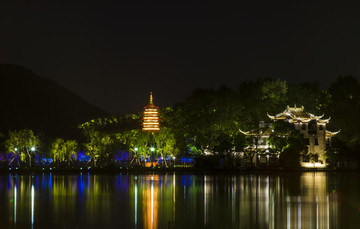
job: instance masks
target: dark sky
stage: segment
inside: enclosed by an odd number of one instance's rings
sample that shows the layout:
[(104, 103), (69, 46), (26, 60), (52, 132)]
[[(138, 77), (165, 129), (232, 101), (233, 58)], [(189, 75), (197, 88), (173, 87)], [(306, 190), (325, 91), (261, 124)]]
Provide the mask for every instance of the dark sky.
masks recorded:
[(154, 92), (154, 104), (161, 106), (169, 106), (181, 101), (197, 87), (216, 88), (223, 84), (236, 88), (242, 81), (266, 76), (277, 77), (293, 82), (318, 81), (325, 87), (339, 75), (351, 74), (360, 79), (360, 14), (356, 5), (332, 5), (325, 1), (321, 4), (313, 1), (251, 1), (235, 5), (202, 3), (140, 3), (136, 1), (127, 4), (122, 1), (88, 1), (79, 3), (60, 1), (21, 1), (11, 0), (0, 2), (0, 62), (22, 65), (42, 76), (52, 79), (96, 105), (111, 113), (140, 111), (147, 103), (149, 90)]

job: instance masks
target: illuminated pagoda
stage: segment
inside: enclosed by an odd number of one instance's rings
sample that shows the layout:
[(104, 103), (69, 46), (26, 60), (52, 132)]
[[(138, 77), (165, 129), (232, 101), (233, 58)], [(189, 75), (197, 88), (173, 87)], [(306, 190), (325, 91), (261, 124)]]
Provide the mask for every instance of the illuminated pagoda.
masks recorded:
[(296, 107), (296, 104), (295, 107), (287, 107), (284, 111), (274, 116), (268, 115), (271, 120), (276, 121), (281, 120), (293, 124), (296, 130), (300, 131), (300, 133), (304, 135), (308, 149), (308, 153), (316, 155), (314, 163), (310, 163), (308, 158), (302, 158), (301, 165), (305, 167), (325, 167), (326, 165), (325, 152), (326, 154), (326, 146), (330, 144), (331, 138), (341, 131), (333, 132), (326, 130), (326, 124), (329, 123), (330, 118), (326, 119), (322, 119), (324, 115), (318, 116), (304, 111), (304, 107)]
[(143, 117), (142, 130), (145, 131), (158, 131), (160, 130), (159, 115), (159, 107), (155, 106), (153, 103), (153, 99), (152, 92), (150, 92), (150, 101), (148, 106), (144, 107), (144, 113)]

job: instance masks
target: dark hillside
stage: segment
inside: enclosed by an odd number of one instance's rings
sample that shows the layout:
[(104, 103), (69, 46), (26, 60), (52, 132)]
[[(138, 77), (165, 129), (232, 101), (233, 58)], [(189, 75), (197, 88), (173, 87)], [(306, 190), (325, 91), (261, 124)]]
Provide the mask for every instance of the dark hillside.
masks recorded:
[(107, 113), (86, 101), (79, 96), (61, 86), (55, 82), (37, 75), (25, 68), (20, 66), (5, 64), (0, 64), (0, 96), (1, 100), (0, 123), (0, 131), (6, 134), (9, 129), (19, 129), (28, 128), (38, 132), (41, 132), (51, 136), (69, 136), (75, 129), (77, 125), (90, 119), (107, 115)]

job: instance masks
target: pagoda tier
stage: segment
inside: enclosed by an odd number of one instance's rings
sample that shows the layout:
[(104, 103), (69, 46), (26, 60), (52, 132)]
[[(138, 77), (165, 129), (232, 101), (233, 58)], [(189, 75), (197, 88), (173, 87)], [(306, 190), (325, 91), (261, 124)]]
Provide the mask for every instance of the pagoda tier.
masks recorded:
[(151, 91), (150, 94), (150, 101), (148, 106), (144, 107), (143, 119), (142, 128), (143, 131), (158, 131), (160, 130), (159, 115), (159, 108), (153, 104), (153, 97)]
[(287, 106), (287, 108), (281, 113), (277, 114), (274, 116), (268, 115), (269, 118), (275, 121), (278, 120), (285, 120), (289, 122), (290, 123), (299, 123), (297, 122), (307, 123), (313, 120), (315, 120), (319, 123), (328, 123), (330, 119), (331, 118), (326, 119), (322, 119), (324, 115), (318, 116), (315, 115), (304, 111), (304, 107), (296, 107), (296, 104), (295, 107), (291, 107)]

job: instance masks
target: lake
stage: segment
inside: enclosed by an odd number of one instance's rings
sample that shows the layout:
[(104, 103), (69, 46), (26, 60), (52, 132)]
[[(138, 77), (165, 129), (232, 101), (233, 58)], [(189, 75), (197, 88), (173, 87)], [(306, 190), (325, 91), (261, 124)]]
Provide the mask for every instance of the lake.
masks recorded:
[(360, 173), (352, 172), (304, 172), (302, 173), (283, 173), (267, 174), (263, 173), (209, 174), (205, 175), (168, 173), (164, 174), (91, 174), (85, 173), (74, 175), (44, 174), (23, 175), (17, 174), (0, 174), (0, 228), (143, 228), (291, 228), (360, 228)]

